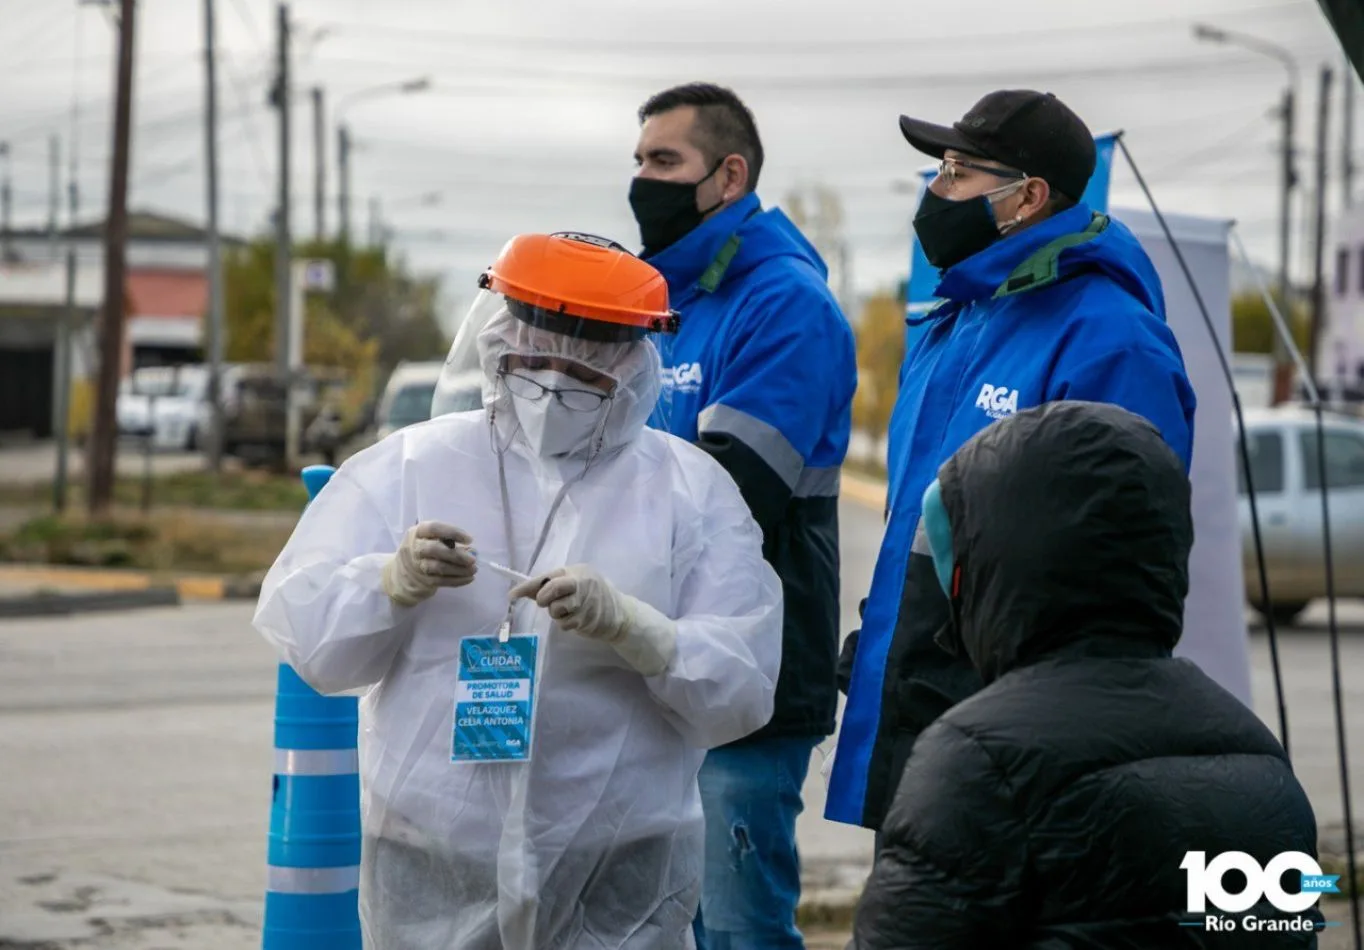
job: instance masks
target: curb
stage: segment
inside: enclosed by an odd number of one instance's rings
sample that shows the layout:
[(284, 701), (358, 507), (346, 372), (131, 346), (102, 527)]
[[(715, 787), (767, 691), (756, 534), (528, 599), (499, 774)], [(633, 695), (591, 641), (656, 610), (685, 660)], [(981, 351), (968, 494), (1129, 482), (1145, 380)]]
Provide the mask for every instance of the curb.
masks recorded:
[(1338, 886), (1340, 890), (1339, 895), (1330, 895), (1336, 900), (1349, 902), (1353, 893), (1364, 895), (1364, 863), (1357, 859), (1357, 877), (1352, 881), (1350, 877), (1348, 861), (1344, 855), (1322, 854), (1319, 858), (1319, 863), (1324, 873), (1339, 875)]
[(861, 890), (833, 889), (813, 889), (805, 892), (797, 908), (797, 925), (803, 930), (843, 930), (851, 928), (861, 894)]
[(43, 594), (13, 598), (1, 598), (9, 601), (43, 599), (50, 601), (60, 597), (73, 598), (115, 593), (146, 593), (154, 591), (171, 591), (179, 601), (197, 601), (254, 600), (260, 595), (261, 577), (188, 575), (166, 578), (144, 572), (110, 569), (91, 569), (45, 565), (2, 565), (0, 569), (0, 584), (36, 588), (78, 588), (79, 593), (61, 595)]
[(138, 609), (160, 606), (179, 606), (181, 602), (180, 592), (174, 587), (162, 586), (136, 590), (108, 591), (70, 594), (42, 592), (18, 597), (0, 597), (0, 618), (20, 618), (42, 616), (59, 616), (98, 611)]
[(255, 600), (260, 596), (261, 580), (256, 578), (228, 577), (185, 577), (173, 581), (174, 585), (184, 599), (194, 601), (220, 601)]
[(888, 487), (886, 483), (869, 479), (863, 476), (851, 474), (845, 469), (841, 475), (841, 495), (856, 503), (880, 512), (884, 511), (887, 501)]

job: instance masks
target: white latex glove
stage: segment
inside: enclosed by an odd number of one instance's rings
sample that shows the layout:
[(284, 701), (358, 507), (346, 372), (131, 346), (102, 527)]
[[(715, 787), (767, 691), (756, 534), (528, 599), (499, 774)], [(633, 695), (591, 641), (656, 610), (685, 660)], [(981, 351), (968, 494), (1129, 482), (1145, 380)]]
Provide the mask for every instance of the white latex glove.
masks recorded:
[(509, 599), (533, 598), (560, 627), (584, 637), (611, 645), (624, 660), (643, 675), (652, 676), (664, 672), (676, 654), (676, 624), (651, 606), (620, 592), (598, 572), (586, 565), (573, 565), (530, 580), (511, 589)]
[(835, 755), (835, 751), (831, 750), (824, 758), (823, 764), (821, 768), (821, 774), (827, 791), (829, 786)]
[(429, 521), (419, 523), (407, 531), (398, 550), (385, 566), (382, 576), (383, 589), (392, 601), (399, 606), (410, 607), (427, 599), (442, 587), (463, 587), (473, 582), (477, 570), (474, 555), (466, 548), (473, 540), (467, 533), (453, 526), (437, 522)]

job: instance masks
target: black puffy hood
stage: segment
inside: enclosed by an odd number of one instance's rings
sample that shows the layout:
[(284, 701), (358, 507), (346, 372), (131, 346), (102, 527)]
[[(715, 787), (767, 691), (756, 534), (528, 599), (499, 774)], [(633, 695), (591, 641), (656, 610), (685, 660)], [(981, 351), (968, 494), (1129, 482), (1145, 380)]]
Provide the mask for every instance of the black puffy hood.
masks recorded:
[(961, 447), (939, 470), (943, 504), (951, 524), (954, 560), (961, 573), (955, 628), (946, 646), (964, 650), (987, 683), (1012, 669), (1059, 651), (1143, 655), (1168, 654), (1179, 639), (1188, 584), (1188, 559), (1193, 540), (1189, 482), (1182, 464), (1152, 423), (1114, 405), (1069, 401), (1023, 411), (986, 428)]

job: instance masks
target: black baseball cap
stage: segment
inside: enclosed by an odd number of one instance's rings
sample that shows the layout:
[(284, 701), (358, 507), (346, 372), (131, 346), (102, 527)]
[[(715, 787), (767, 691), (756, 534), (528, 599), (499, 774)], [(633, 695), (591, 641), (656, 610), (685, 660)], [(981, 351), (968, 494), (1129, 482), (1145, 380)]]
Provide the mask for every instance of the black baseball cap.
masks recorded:
[(1048, 182), (1052, 189), (1075, 201), (1081, 198), (1096, 167), (1096, 151), (1093, 136), (1083, 120), (1052, 94), (1028, 90), (1000, 90), (986, 95), (953, 126), (942, 126), (901, 115), (899, 122), (904, 137), (915, 149), (940, 159), (948, 149), (995, 161)]

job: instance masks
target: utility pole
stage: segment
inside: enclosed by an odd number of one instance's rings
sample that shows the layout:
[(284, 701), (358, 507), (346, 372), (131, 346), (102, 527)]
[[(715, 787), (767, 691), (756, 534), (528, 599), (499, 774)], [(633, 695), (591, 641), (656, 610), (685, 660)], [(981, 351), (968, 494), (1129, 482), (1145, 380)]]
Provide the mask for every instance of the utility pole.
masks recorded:
[(350, 237), (350, 161), (351, 141), (348, 126), (339, 125), (337, 135), (338, 187), (338, 210), (340, 243), (345, 247), (349, 247)]
[(207, 235), (209, 298), (208, 331), (209, 368), (208, 389), (211, 422), (207, 440), (209, 469), (215, 473), (221, 471), (223, 423), (222, 402), (222, 366), (224, 345), (223, 298), (218, 212), (218, 149), (215, 16), (214, 0), (204, 0), (205, 121)]
[(121, 371), (124, 332), (127, 199), (133, 87), (135, 0), (120, 0), (119, 42), (108, 220), (105, 227), (105, 284), (100, 336), (101, 355), (90, 461), (89, 508), (92, 516), (107, 513), (113, 496), (116, 429), (115, 408)]
[(80, 209), (80, 191), (78, 179), (79, 172), (78, 161), (78, 154), (76, 150), (75, 139), (70, 152), (69, 177), (67, 189), (68, 209), (69, 216), (68, 223), (69, 228), (74, 229), (78, 226)]
[(79, 163), (80, 141), (79, 135), (80, 121), (79, 96), (74, 96), (72, 106), (68, 174), (68, 184), (67, 188), (68, 206), (70, 216), (68, 225), (72, 230), (78, 226), (78, 218), (80, 191), (79, 186)]
[[(69, 235), (66, 243), (65, 308), (57, 320), (54, 350), (54, 436), (56, 444), (56, 467), (53, 488), (53, 505), (56, 512), (65, 512), (68, 500), (70, 443), (70, 398), (73, 357), (71, 335), (77, 319), (76, 302), (76, 288), (78, 260), (75, 238)], [(79, 209), (78, 162), (79, 149), (78, 128), (78, 105), (73, 101), (73, 110), (67, 193), (69, 214), (68, 227), (73, 230), (78, 226)]]
[(57, 217), (61, 212), (61, 137), (54, 134), (48, 136), (48, 233), (55, 238), (57, 234)]
[[(1193, 26), (1193, 36), (1198, 40), (1240, 47), (1273, 59), (1285, 67), (1288, 74), (1288, 82), (1281, 111), (1283, 125), (1280, 227), (1279, 298), (1291, 326), (1295, 322), (1290, 275), (1291, 198), (1298, 181), (1294, 169), (1294, 130), (1297, 92), (1300, 71), (1291, 49), (1258, 37), (1199, 23)], [(1275, 334), (1273, 351), (1274, 369), (1273, 404), (1280, 404), (1291, 397), (1294, 366), (1289, 356), (1287, 346)]]
[(1324, 276), (1328, 142), (1331, 90), (1333, 74), (1330, 66), (1322, 66), (1320, 80), (1317, 140), (1316, 196), (1314, 240), (1314, 278), (1309, 353), (1309, 367), (1315, 380), (1317, 371), (1318, 355), (1318, 343), (1325, 316), (1326, 296)]
[[(1282, 107), (1281, 175), (1279, 229), (1279, 304), (1289, 322), (1290, 329), (1295, 323), (1291, 279), (1292, 194), (1297, 182), (1294, 159), (1294, 146), (1296, 99), (1295, 83), (1291, 83), (1285, 90)], [(1293, 369), (1285, 341), (1274, 334), (1273, 353), (1275, 366), (1273, 404), (1278, 405), (1291, 397)]]
[(12, 197), (10, 146), (7, 142), (0, 142), (0, 158), (5, 162), (0, 170), (0, 263), (8, 261), (11, 256)]
[(1342, 77), (1344, 97), (1343, 122), (1342, 179), (1342, 204), (1345, 209), (1349, 209), (1353, 203), (1353, 183), (1355, 168), (1353, 154), (1355, 95), (1356, 78), (1351, 68), (1347, 56), (1342, 71)]
[(49, 241), (55, 260), (56, 239), (59, 226), (60, 195), (61, 191), (60, 178), (60, 140), (58, 135), (52, 134), (49, 138), (49, 176), (48, 229)]
[(326, 168), (325, 151), (326, 139), (324, 105), (325, 92), (321, 87), (314, 87), (311, 91), (314, 123), (315, 223), (314, 238), (319, 244), (325, 240), (325, 172)]
[(57, 513), (65, 512), (69, 479), (69, 429), (71, 370), (71, 328), (75, 322), (75, 291), (77, 264), (75, 244), (69, 238), (66, 249), (65, 278), (65, 309), (57, 321), (54, 350), (53, 431), (57, 449), (56, 468), (53, 486), (53, 506)]
[(278, 31), (277, 74), (271, 102), (279, 113), (279, 189), (276, 213), (275, 298), (275, 353), (276, 371), (285, 388), (286, 431), (285, 440), (285, 466), (292, 470), (295, 466), (296, 434), (295, 389), (291, 375), (290, 339), (292, 287), (290, 208), (291, 204), (291, 130), (290, 29), (289, 8), (285, 2), (278, 5)]

